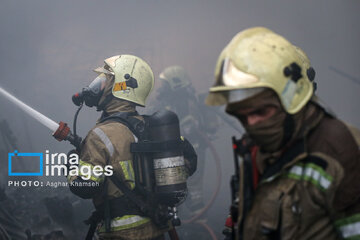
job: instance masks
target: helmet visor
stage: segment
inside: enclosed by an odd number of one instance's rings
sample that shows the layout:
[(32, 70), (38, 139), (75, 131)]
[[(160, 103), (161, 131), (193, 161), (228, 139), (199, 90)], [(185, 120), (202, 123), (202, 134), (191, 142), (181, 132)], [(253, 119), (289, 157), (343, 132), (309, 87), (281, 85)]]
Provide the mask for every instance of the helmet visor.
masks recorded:
[(252, 83), (258, 82), (259, 80), (257, 77), (251, 74), (246, 73), (242, 71), (237, 68), (236, 67), (229, 58), (225, 58), (223, 68), (222, 75), (222, 79), (224, 86), (233, 87), (240, 87), (247, 84)]

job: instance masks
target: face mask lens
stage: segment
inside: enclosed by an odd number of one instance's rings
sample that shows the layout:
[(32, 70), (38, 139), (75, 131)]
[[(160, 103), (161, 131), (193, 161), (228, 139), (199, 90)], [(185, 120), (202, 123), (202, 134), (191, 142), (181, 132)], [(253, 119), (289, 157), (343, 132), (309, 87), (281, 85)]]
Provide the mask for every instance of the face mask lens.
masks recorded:
[(84, 100), (85, 104), (90, 107), (94, 106), (98, 106), (97, 105), (100, 99), (105, 86), (105, 82), (107, 79), (105, 75), (104, 74), (100, 74), (88, 87), (84, 88), (83, 89), (82, 93)]
[(104, 74), (101, 74), (90, 84), (88, 88), (92, 94), (96, 95), (100, 93), (103, 89), (105, 85), (106, 77)]

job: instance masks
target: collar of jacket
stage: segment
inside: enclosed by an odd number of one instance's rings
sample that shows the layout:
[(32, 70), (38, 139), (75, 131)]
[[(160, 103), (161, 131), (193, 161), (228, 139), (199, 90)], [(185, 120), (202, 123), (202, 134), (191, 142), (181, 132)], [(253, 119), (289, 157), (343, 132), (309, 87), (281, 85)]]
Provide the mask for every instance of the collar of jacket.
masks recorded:
[(99, 120), (98, 118), (97, 124), (103, 118), (114, 114), (120, 112), (136, 112), (135, 104), (127, 101), (115, 98), (114, 99), (113, 98), (109, 104), (108, 103), (106, 109), (103, 111), (102, 115)]

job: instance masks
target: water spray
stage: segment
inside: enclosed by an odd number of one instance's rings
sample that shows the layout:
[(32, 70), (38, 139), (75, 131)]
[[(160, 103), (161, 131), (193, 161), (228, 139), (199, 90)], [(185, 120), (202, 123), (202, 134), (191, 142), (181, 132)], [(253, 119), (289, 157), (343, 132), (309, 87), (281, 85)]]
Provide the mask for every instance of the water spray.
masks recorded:
[(70, 129), (67, 124), (61, 121), (58, 123), (49, 118), (31, 107), (26, 104), (2, 88), (0, 86), (0, 94), (2, 95), (17, 106), (23, 111), (40, 123), (52, 131), (54, 133), (52, 134), (58, 141), (62, 141), (64, 140), (68, 141), (77, 148), (79, 148), (81, 142), (81, 138), (76, 135), (71, 133)]

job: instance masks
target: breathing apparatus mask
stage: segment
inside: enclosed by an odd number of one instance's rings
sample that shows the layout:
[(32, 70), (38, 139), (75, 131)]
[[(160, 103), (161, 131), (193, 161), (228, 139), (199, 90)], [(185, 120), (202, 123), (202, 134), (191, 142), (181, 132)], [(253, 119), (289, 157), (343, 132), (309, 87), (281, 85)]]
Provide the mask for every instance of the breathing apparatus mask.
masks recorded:
[(73, 133), (76, 140), (78, 144), (77, 148), (79, 148), (80, 144), (82, 140), (77, 134), (77, 121), (78, 115), (84, 104), (89, 107), (98, 106), (99, 101), (101, 97), (103, 94), (107, 79), (106, 75), (105, 74), (101, 74), (93, 80), (87, 87), (83, 88), (81, 92), (77, 92), (72, 96), (72, 100), (75, 105), (79, 107), (76, 112), (74, 117), (73, 126)]
[(93, 80), (87, 87), (83, 88), (81, 92), (76, 93), (72, 96), (72, 100), (75, 105), (78, 106), (82, 105), (84, 102), (86, 106), (90, 107), (97, 106), (102, 95), (104, 91), (105, 85), (107, 78), (105, 74), (101, 74)]

